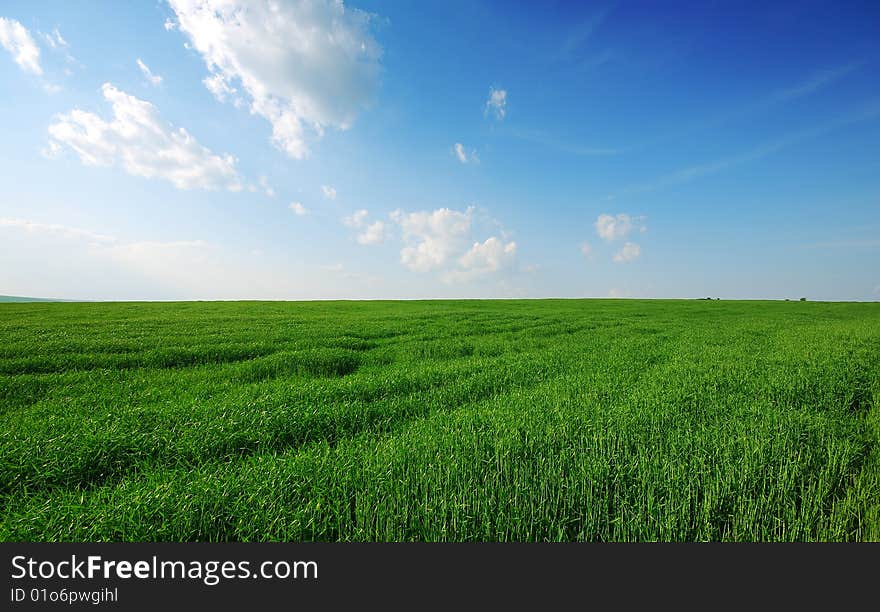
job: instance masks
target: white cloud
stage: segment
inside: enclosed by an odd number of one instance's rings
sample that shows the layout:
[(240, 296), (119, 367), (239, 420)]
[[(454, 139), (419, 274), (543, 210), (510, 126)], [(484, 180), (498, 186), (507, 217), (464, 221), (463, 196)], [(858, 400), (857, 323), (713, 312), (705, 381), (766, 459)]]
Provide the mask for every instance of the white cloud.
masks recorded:
[(295, 215), (299, 216), (303, 216), (308, 214), (308, 210), (299, 202), (291, 202), (288, 207)]
[(276, 194), (274, 189), (270, 185), (268, 181), (268, 177), (264, 175), (261, 175), (258, 180), (260, 186), (264, 193), (268, 197), (275, 197)]
[(384, 222), (380, 221), (376, 221), (366, 227), (365, 231), (361, 233), (357, 236), (357, 242), (362, 245), (374, 245), (383, 243), (387, 237), (386, 227)]
[(502, 89), (495, 89), (493, 86), (490, 90), (489, 98), (486, 103), (485, 110), (486, 113), (493, 113), (497, 119), (502, 120), (506, 117), (507, 91)]
[[(331, 275), (317, 265), (290, 258), (270, 248), (235, 247), (229, 240), (221, 244), (185, 237), (139, 238), (128, 239), (106, 236), (92, 231), (37, 221), (0, 218), (0, 275), (6, 294), (96, 300), (267, 299), (377, 298), (388, 293), (377, 290), (383, 279), (373, 275), (347, 271), (340, 265), (332, 267), (340, 276)], [(409, 282), (404, 289), (413, 287)]]
[[(235, 275), (240, 282), (244, 276), (238, 269), (233, 273), (228, 262), (218, 261), (222, 254), (217, 248), (201, 240), (175, 240), (167, 241), (141, 240), (129, 241), (65, 225), (42, 223), (18, 219), (0, 219), (0, 229), (4, 243), (16, 244), (15, 253), (5, 253), (3, 258), (15, 263), (13, 275), (16, 285), (39, 294), (60, 297), (65, 293), (74, 297), (103, 293), (107, 297), (142, 297), (144, 288), (150, 293), (171, 291), (169, 297), (216, 294)], [(19, 270), (31, 270), (30, 275), (38, 277), (32, 280), (19, 274)], [(41, 273), (35, 275), (33, 271), (35, 264)]]
[(620, 213), (616, 217), (608, 214), (602, 214), (598, 216), (595, 226), (598, 235), (605, 240), (610, 241), (626, 237), (630, 232), (632, 228), (632, 222), (628, 214)]
[[(225, 101), (227, 97), (232, 96), (238, 93), (237, 89), (229, 85), (228, 82), (218, 75), (213, 75), (203, 79), (203, 83), (210, 92), (220, 101)], [(235, 106), (238, 107), (242, 104), (241, 99), (235, 96)]]
[[(64, 38), (57, 27), (50, 33), (39, 32), (39, 36), (48, 47), (54, 52), (62, 54), (68, 64), (78, 64), (77, 60), (70, 54), (68, 42)], [(68, 76), (72, 75), (72, 71), (69, 67), (64, 69), (64, 73)], [(44, 88), (48, 90), (55, 87), (60, 91), (60, 87), (44, 84)]]
[[(41, 270), (51, 276), (50, 268), (66, 268), (66, 274), (81, 283), (83, 276), (89, 274), (116, 279), (110, 296), (127, 290), (122, 287), (137, 278), (137, 282), (174, 288), (175, 295), (180, 295), (180, 291), (215, 291), (228, 279), (229, 269), (216, 260), (219, 251), (207, 242), (199, 240), (154, 241), (150, 240), (126, 241), (119, 238), (59, 224), (49, 224), (17, 219), (0, 219), (0, 229), (23, 230), (26, 240), (18, 245), (21, 250), (47, 250), (55, 254), (50, 261), (40, 263)], [(57, 295), (54, 288), (66, 284), (63, 278), (56, 278), (48, 295)], [(94, 290), (90, 287), (77, 289), (80, 293)], [(63, 265), (55, 267), (54, 260), (62, 261)], [(4, 239), (15, 240), (15, 236), (11, 234)]]
[(337, 196), (337, 192), (335, 188), (331, 186), (323, 185), (320, 187), (325, 198), (330, 199), (335, 199)]
[(167, 31), (172, 31), (178, 28), (176, 22), (169, 18), (167, 18), (164, 23), (164, 29)]
[(369, 212), (364, 209), (359, 209), (352, 214), (343, 218), (343, 224), (349, 227), (358, 229), (362, 228), (365, 230), (357, 235), (357, 242), (362, 245), (375, 245), (383, 243), (388, 237), (388, 233), (386, 225), (383, 221), (376, 221), (372, 223), (368, 223)]
[(341, 0), (168, 0), (176, 15), (176, 25), (188, 36), (193, 48), (201, 54), (210, 73), (205, 85), (221, 100), (238, 85), (249, 102), (251, 112), (268, 120), (272, 126), (272, 143), (291, 157), (301, 159), (308, 155), (307, 132), (320, 138), (326, 128), (349, 129), (358, 113), (372, 99), (379, 77), (381, 49), (370, 33), (372, 15), (345, 6)]
[(61, 34), (58, 28), (56, 28), (50, 33), (40, 33), (45, 42), (53, 49), (66, 48), (69, 46), (67, 42)]
[(17, 20), (0, 17), (0, 43), (12, 56), (14, 60), (23, 71), (42, 76), (43, 71), (40, 65), (40, 51), (29, 31)]
[(159, 75), (153, 74), (149, 67), (139, 58), (136, 61), (136, 62), (141, 71), (147, 79), (153, 86), (158, 86), (162, 84), (163, 78)]
[(584, 241), (580, 246), (580, 251), (584, 257), (590, 257), (592, 254), (592, 247), (589, 242)]
[(49, 152), (59, 153), (63, 144), (76, 152), (83, 164), (91, 166), (111, 166), (119, 163), (129, 174), (147, 178), (160, 178), (170, 182), (179, 189), (224, 189), (235, 191), (241, 190), (241, 180), (235, 167), (236, 159), (230, 155), (217, 155), (197, 142), (184, 128), (176, 128), (164, 121), (155, 105), (123, 92), (106, 82), (102, 88), (103, 97), (112, 105), (113, 117), (109, 122), (94, 114), (77, 109), (56, 117), (56, 122), (49, 126), (50, 141)]
[(614, 263), (625, 263), (632, 262), (640, 256), (641, 250), (639, 245), (631, 242), (626, 242), (623, 246), (621, 250), (614, 254), (613, 259)]
[(471, 163), (479, 163), (479, 159), (475, 150), (468, 153), (463, 144), (459, 143), (455, 143), (453, 150), (455, 155), (460, 162), (464, 164)]
[(407, 245), (401, 250), (401, 263), (412, 271), (425, 272), (442, 267), (454, 254), (462, 251), (468, 240), (474, 209), (470, 207), (463, 212), (442, 208), (432, 212), (424, 211), (412, 213), (404, 213), (401, 209), (391, 213), (391, 219), (401, 227), (404, 241)]
[(469, 270), (479, 272), (493, 272), (505, 267), (513, 261), (517, 248), (516, 243), (512, 241), (505, 244), (502, 240), (493, 236), (481, 243), (477, 241), (459, 260), (460, 265)]
[[(501, 237), (491, 236), (483, 241), (474, 239), (476, 208), (468, 207), (464, 212), (446, 208), (408, 213), (398, 209), (389, 216), (401, 228), (404, 245), (400, 253), (400, 263), (411, 271), (422, 272), (439, 271), (443, 281), (448, 283), (467, 281), (483, 275), (508, 269), (514, 261), (517, 249), (516, 242), (507, 241), (507, 232), (500, 228)], [(483, 219), (491, 227), (499, 226), (498, 221)]]
[(635, 228), (641, 233), (647, 232), (644, 216), (631, 216), (624, 213), (620, 213), (615, 216), (607, 214), (603, 214), (599, 215), (594, 225), (599, 236), (606, 241), (612, 241), (626, 238)]
[(359, 209), (352, 214), (343, 218), (343, 222), (346, 226), (354, 228), (359, 228), (364, 225), (369, 214), (367, 210), (363, 209)]
[(31, 233), (45, 233), (57, 235), (67, 238), (80, 239), (92, 244), (108, 244), (116, 242), (115, 237), (95, 233), (89, 231), (58, 224), (49, 224), (34, 222), (22, 219), (4, 218), (0, 218), (0, 227), (7, 228), (16, 228)]
[(206, 242), (201, 240), (184, 240), (180, 241), (149, 241), (121, 242), (109, 247), (108, 253), (111, 258), (141, 272), (148, 276), (162, 278), (168, 276), (174, 277), (174, 272), (170, 272), (177, 267), (204, 264), (207, 258), (206, 250), (211, 246)]

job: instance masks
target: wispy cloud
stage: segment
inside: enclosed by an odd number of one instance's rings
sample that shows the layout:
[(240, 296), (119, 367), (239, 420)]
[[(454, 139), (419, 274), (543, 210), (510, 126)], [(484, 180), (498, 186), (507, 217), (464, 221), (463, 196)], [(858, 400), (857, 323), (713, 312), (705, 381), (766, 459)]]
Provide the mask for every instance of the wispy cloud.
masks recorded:
[(643, 149), (656, 146), (674, 140), (680, 141), (692, 135), (710, 130), (763, 113), (769, 112), (775, 108), (821, 91), (859, 69), (865, 62), (853, 62), (836, 67), (818, 69), (799, 82), (779, 89), (757, 99), (739, 104), (733, 109), (728, 109), (677, 128), (673, 131), (661, 137), (633, 148)]
[[(65, 59), (68, 64), (75, 64), (80, 65), (78, 61), (71, 55), (69, 42), (63, 36), (57, 27), (50, 33), (39, 32), (40, 37), (43, 41), (53, 52), (60, 53)], [(69, 74), (71, 70), (68, 68), (65, 72)]]
[(615, 199), (619, 197), (652, 192), (689, 182), (693, 180), (721, 172), (740, 165), (763, 158), (791, 146), (852, 124), (875, 119), (880, 115), (880, 99), (869, 102), (858, 109), (815, 127), (798, 131), (764, 143), (748, 151), (706, 163), (690, 166), (673, 172), (648, 183), (630, 185), (610, 195), (608, 199)]
[(507, 111), (507, 91), (503, 89), (497, 89), (494, 87), (490, 87), (490, 93), (485, 105), (485, 113), (494, 115), (496, 119), (501, 120), (505, 118)]
[(13, 228), (32, 233), (47, 233), (75, 239), (80, 239), (92, 244), (108, 244), (117, 243), (117, 238), (110, 236), (96, 233), (91, 231), (59, 224), (50, 224), (35, 222), (29, 220), (14, 218), (0, 218), (0, 228)]
[(612, 156), (621, 154), (625, 150), (617, 148), (582, 145), (566, 141), (548, 132), (541, 130), (526, 130), (515, 128), (509, 128), (503, 132), (514, 138), (536, 144), (543, 147), (578, 156)]
[(559, 53), (561, 59), (566, 59), (570, 58), (592, 37), (595, 32), (603, 23), (608, 15), (609, 9), (605, 8), (597, 11), (573, 26), (569, 31), (567, 35), (563, 38)]
[(811, 94), (825, 88), (861, 67), (864, 62), (855, 62), (841, 66), (827, 69), (822, 69), (814, 73), (802, 82), (791, 87), (776, 92), (768, 97), (761, 105), (767, 108)]
[(461, 143), (456, 143), (453, 147), (453, 152), (456, 157), (462, 164), (475, 163), (479, 163), (479, 158), (475, 150), (468, 152), (464, 145)]
[(162, 76), (153, 73), (147, 65), (139, 58), (136, 61), (139, 68), (145, 77), (153, 86), (160, 86), (163, 80)]
[(63, 37), (58, 28), (56, 28), (50, 33), (40, 33), (45, 42), (53, 49), (60, 48), (65, 48), (69, 46), (67, 42)]
[(308, 210), (299, 202), (294, 202), (289, 203), (288, 207), (295, 215), (299, 216), (303, 216), (308, 214)]
[(880, 248), (880, 240), (841, 240), (816, 242), (803, 245), (807, 248), (830, 248), (853, 249), (867, 249)]

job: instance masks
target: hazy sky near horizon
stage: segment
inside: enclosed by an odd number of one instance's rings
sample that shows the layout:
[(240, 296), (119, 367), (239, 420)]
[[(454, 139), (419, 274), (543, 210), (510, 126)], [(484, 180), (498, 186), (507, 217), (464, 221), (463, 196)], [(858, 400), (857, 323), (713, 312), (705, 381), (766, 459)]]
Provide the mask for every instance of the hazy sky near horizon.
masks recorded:
[(0, 206), (0, 294), (77, 299), (249, 299), (520, 297), (673, 297), (880, 300), (880, 6), (877, 2), (544, 2), (320, 0), (174, 0), (133, 3), (5, 0), (0, 7), (0, 153), (4, 177)]

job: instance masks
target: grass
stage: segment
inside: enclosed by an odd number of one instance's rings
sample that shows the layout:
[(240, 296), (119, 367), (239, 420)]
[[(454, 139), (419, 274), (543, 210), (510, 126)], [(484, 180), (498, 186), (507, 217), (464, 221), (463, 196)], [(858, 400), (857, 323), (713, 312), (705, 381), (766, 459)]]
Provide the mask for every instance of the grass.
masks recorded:
[(615, 540), (880, 540), (880, 305), (797, 302), (547, 300), (429, 302), (0, 304), (0, 540), (78, 541), (121, 540)]

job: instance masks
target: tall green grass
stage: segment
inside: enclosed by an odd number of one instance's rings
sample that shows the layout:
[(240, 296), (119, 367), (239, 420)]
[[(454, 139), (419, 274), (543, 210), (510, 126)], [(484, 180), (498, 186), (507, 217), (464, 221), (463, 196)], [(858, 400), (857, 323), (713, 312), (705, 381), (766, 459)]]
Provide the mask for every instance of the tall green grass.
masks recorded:
[(880, 527), (880, 305), (766, 302), (553, 300), (331, 303), (2, 304), (0, 313), (0, 540), (879, 540)]

